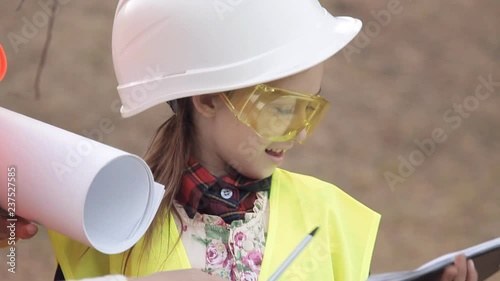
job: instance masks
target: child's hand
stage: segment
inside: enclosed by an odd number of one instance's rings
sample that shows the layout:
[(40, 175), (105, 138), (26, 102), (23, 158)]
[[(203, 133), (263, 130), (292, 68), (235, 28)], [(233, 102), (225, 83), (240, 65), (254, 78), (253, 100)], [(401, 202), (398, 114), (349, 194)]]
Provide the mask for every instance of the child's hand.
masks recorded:
[(461, 254), (456, 257), (454, 265), (451, 265), (446, 268), (440, 280), (443, 281), (478, 281), (478, 274), (471, 259), (467, 261), (465, 255)]
[[(14, 222), (7, 220), (11, 217), (5, 215), (4, 211), (0, 209), (0, 242), (4, 242), (12, 236), (14, 240), (23, 239), (27, 239), (31, 238), (36, 234), (38, 230), (37, 226), (30, 222), (24, 219), (19, 217), (14, 217), (18, 220)], [(11, 233), (15, 230), (15, 234)], [(0, 243), (3, 245), (4, 243)]]

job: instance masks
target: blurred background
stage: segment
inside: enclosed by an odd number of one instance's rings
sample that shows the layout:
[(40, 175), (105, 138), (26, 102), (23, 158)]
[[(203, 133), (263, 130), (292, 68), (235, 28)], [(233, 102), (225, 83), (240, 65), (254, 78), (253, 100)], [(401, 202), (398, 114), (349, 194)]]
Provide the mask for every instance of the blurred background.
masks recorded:
[[(500, 236), (500, 70), (498, 61), (500, 57), (500, 2), (495, 0), (413, 1), (409, 0), (371, 1), (322, 0), (323, 5), (335, 15), (348, 15), (362, 19), (364, 23), (363, 31), (348, 47), (328, 61), (323, 92), (332, 105), (324, 123), (305, 144), (289, 152), (285, 168), (332, 182), (371, 208), (383, 215), (372, 264), (372, 273), (414, 269), (432, 258)], [(118, 114), (116, 83), (111, 58), (111, 34), (114, 11), (117, 1), (83, 0), (62, 0), (57, 13), (51, 41), (40, 85), (40, 98), (35, 100), (34, 81), (48, 29), (43, 15), (50, 0), (26, 1), (17, 12), (19, 1), (0, 1), (0, 39), (9, 60), (9, 71), (0, 85), (0, 106), (79, 134), (99, 129), (99, 121), (110, 119), (114, 129), (99, 140), (104, 143), (140, 155), (144, 154), (147, 143), (157, 127), (171, 115), (168, 106), (160, 106), (129, 119), (122, 119)], [(8, 273), (4, 253), (0, 257), (0, 280), (52, 280), (56, 264), (45, 229), (41, 228), (36, 238), (18, 243), (16, 274)], [(487, 80), (496, 81), (496, 86), (484, 86), (477, 97), (476, 88)], [(28, 23), (36, 23), (34, 32), (22, 34)], [(431, 140), (436, 129), (440, 134), (440, 143)], [(500, 273), (490, 280), (500, 280)]]

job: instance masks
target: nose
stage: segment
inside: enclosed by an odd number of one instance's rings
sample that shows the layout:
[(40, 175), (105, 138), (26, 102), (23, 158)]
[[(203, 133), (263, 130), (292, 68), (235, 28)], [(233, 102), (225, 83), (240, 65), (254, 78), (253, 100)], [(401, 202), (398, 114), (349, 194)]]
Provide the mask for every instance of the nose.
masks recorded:
[(307, 136), (307, 132), (305, 128), (301, 130), (295, 137), (295, 141), (300, 144), (305, 140)]

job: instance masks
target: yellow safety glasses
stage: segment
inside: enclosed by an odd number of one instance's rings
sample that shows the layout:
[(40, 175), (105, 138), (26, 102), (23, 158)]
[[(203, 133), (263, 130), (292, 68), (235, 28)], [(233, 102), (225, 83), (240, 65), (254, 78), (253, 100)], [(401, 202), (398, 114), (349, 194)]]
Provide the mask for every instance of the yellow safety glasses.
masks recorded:
[(322, 119), (329, 106), (329, 102), (318, 95), (309, 95), (272, 87), (262, 84), (253, 87), (222, 93), (221, 96), (226, 104), (239, 120), (250, 127), (261, 137), (266, 140), (274, 142), (280, 142), (289, 140), (295, 138), (302, 130), (306, 130), (308, 137)]

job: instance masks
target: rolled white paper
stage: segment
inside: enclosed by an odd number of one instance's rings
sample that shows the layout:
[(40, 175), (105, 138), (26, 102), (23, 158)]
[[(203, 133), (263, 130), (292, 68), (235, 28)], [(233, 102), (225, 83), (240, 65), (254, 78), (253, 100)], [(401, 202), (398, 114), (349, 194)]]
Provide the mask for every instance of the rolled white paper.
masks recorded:
[[(15, 208), (16, 215), (35, 222), (107, 254), (121, 253), (134, 245), (142, 236), (150, 225), (157, 211), (164, 194), (164, 187), (154, 181), (151, 171), (145, 162), (139, 157), (0, 107), (0, 207), (8, 211), (7, 196), (8, 192), (15, 194)], [(8, 176), (8, 167), (15, 167), (15, 176)], [(8, 186), (8, 179), (12, 181), (15, 177), (15, 185)]]

